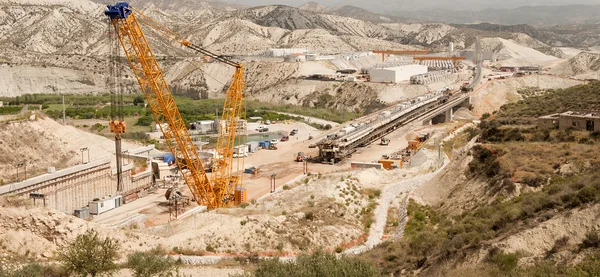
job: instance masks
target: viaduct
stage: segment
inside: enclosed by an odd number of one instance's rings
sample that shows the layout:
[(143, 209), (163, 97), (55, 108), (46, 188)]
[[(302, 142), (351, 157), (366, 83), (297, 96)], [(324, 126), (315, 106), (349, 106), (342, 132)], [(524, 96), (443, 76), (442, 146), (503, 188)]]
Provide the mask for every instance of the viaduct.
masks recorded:
[[(31, 194), (42, 194), (44, 198), (36, 201), (44, 202), (47, 207), (71, 214), (77, 209), (88, 205), (90, 200), (117, 195), (117, 185), (116, 168), (111, 168), (111, 157), (106, 157), (53, 172), (22, 181), (0, 186), (0, 195), (29, 198)], [(138, 199), (140, 193), (150, 188), (153, 184), (153, 179), (150, 160), (146, 162), (146, 168), (137, 173), (133, 162), (128, 159), (129, 163), (123, 166), (123, 175), (124, 191), (122, 195), (125, 203)], [(139, 159), (144, 157), (141, 153), (148, 152), (155, 147), (151, 146), (128, 151)]]

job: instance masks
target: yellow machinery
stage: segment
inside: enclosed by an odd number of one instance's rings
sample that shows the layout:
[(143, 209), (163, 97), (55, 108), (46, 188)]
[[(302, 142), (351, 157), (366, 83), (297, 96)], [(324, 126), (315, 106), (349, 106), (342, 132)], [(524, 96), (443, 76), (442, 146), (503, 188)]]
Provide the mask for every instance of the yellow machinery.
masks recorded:
[[(238, 159), (237, 168), (233, 168), (233, 152), (236, 136), (241, 145), (244, 145), (246, 136), (246, 125), (239, 127), (240, 117), (245, 115), (245, 83), (243, 79), (244, 70), (242, 65), (210, 52), (195, 45), (152, 20), (133, 8), (127, 2), (119, 2), (114, 5), (109, 5), (104, 13), (109, 17), (110, 21), (130, 63), (132, 69), (157, 123), (160, 127), (166, 142), (175, 157), (184, 179), (197, 202), (211, 209), (232, 205), (234, 201), (234, 190), (241, 189), (242, 180), (243, 158)], [(182, 45), (211, 58), (236, 68), (231, 83), (227, 91), (222, 116), (222, 123), (219, 129), (219, 135), (210, 181), (197, 152), (156, 59), (139, 25), (138, 20), (157, 31)]]

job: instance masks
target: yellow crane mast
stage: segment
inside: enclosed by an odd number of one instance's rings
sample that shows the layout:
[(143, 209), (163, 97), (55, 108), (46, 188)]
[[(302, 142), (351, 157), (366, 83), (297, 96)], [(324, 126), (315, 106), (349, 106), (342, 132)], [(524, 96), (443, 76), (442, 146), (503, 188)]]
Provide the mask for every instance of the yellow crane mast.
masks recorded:
[[(160, 127), (166, 142), (175, 157), (184, 179), (190, 190), (198, 203), (212, 209), (231, 205), (234, 201), (234, 190), (242, 186), (243, 158), (238, 161), (237, 168), (233, 168), (233, 154), (236, 137), (238, 141), (245, 142), (245, 134), (246, 126), (238, 127), (241, 116), (245, 116), (245, 83), (243, 79), (244, 70), (242, 65), (224, 58), (195, 45), (152, 20), (133, 8), (126, 2), (119, 2), (114, 5), (108, 5), (105, 13), (109, 18), (120, 41), (132, 69), (157, 123)], [(219, 126), (219, 136), (210, 181), (203, 166), (200, 158), (156, 59), (146, 39), (135, 15), (139, 15), (139, 21), (183, 45), (235, 68), (231, 83), (227, 91), (222, 117), (225, 126)]]

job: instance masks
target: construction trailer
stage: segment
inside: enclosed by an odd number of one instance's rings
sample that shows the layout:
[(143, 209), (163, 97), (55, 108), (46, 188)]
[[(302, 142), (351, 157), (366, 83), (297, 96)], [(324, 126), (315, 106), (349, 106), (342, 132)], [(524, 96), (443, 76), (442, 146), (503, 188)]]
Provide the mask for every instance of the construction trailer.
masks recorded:
[(95, 199), (94, 201), (90, 201), (89, 204), (89, 213), (91, 214), (98, 215), (116, 208), (120, 207), (122, 204), (122, 196), (118, 195), (119, 196), (114, 196), (101, 199)]
[(248, 148), (248, 152), (250, 153), (254, 153), (258, 151), (259, 147), (259, 142), (255, 141), (249, 141), (251, 142), (247, 142), (246, 144)]

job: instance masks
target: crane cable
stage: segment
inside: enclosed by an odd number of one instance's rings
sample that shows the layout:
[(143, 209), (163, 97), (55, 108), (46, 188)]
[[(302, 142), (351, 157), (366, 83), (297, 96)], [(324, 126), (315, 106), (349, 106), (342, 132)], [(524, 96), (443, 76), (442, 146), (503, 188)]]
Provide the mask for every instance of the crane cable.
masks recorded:
[(241, 64), (232, 61), (224, 58), (220, 55), (218, 55), (196, 45), (191, 42), (148, 17), (136, 9), (132, 7), (130, 7), (133, 12), (141, 18), (137, 18), (150, 27), (168, 37), (184, 46), (224, 63), (236, 68), (240, 68)]
[[(111, 132), (113, 124), (117, 121), (121, 123), (118, 125), (124, 124), (123, 105), (123, 92), (121, 79), (120, 54), (120, 50), (121, 50), (119, 38), (117, 33), (113, 31), (112, 23), (112, 19), (108, 18), (109, 45), (110, 53), (109, 61), (110, 75), (107, 79), (107, 88), (111, 90), (110, 94), (111, 104), (111, 110), (110, 114), (111, 120), (109, 124), (111, 127)], [(121, 132), (124, 132), (124, 129), (115, 132), (115, 152), (117, 172), (116, 179), (117, 177), (117, 192), (123, 192), (122, 166), (123, 162), (122, 155), (121, 136)]]
[[(140, 12), (136, 10), (136, 14), (141, 17), (136, 19), (144, 24), (142, 26), (148, 27), (152, 30), (164, 35), (180, 44), (181, 44), (195, 51), (200, 52), (205, 55), (218, 60), (236, 68), (240, 66), (240, 64), (227, 59), (219, 58), (214, 58), (218, 56), (218, 55), (212, 53), (210, 55), (206, 55), (205, 52), (211, 53), (205, 50), (197, 50), (202, 49), (197, 46), (191, 47), (183, 44), (188, 41), (184, 39), (180, 36), (159, 24), (154, 21)], [(188, 63), (201, 72), (203, 76), (207, 76), (216, 82), (226, 87), (228, 84), (228, 82), (224, 83), (204, 70), (193, 61)]]

